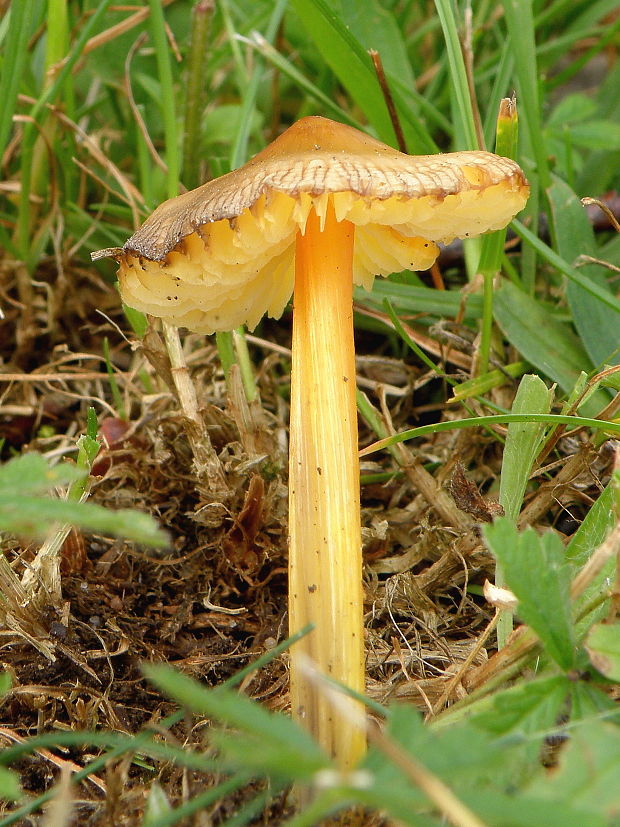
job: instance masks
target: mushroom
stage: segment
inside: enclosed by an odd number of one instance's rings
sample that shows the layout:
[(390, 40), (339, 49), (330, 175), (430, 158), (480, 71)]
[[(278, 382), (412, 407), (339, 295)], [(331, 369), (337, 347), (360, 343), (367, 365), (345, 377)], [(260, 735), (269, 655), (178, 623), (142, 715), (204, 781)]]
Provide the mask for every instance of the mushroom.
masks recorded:
[(316, 629), (291, 648), (291, 711), (344, 770), (353, 766), (365, 751), (365, 733), (359, 725), (360, 704), (346, 695), (335, 706), (315, 682), (307, 679), (302, 663), (304, 655), (312, 659), (320, 671), (358, 693), (364, 692), (363, 604), (358, 450), (352, 298), (353, 283), (371, 289), (374, 276), (430, 268), (439, 253), (437, 245), (504, 227), (526, 202), (529, 187), (519, 166), (511, 160), (480, 151), (414, 157), (402, 153), (353, 128), (319, 117), (306, 117), (293, 125), (245, 166), (160, 205), (122, 248), (99, 252), (118, 258), (121, 294), (128, 305), (206, 335), (246, 324), (252, 329), (265, 313), (278, 318), (294, 292), (291, 386), (289, 480), (289, 627), (292, 634), (311, 622)]

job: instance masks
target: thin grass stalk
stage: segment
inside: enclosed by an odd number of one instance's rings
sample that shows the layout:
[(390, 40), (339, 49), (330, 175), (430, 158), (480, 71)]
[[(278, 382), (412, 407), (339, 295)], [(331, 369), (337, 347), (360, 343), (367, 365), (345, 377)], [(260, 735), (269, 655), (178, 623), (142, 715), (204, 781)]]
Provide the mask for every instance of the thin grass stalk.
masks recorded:
[(228, 386), (229, 382), (230, 372), (232, 367), (236, 362), (235, 354), (233, 344), (232, 332), (217, 332), (215, 335), (217, 349), (225, 380)]
[[(153, 179), (153, 168), (152, 159), (149, 152), (144, 134), (137, 123), (133, 123), (133, 128), (135, 140), (139, 187), (145, 204), (152, 208), (155, 206)], [(137, 104), (137, 109), (143, 120), (145, 113), (145, 107), (141, 104)]]
[(201, 185), (201, 123), (206, 101), (207, 53), (215, 0), (196, 0), (192, 15), (191, 40), (188, 61), (186, 88), (184, 141), (183, 148), (183, 180), (189, 190)]
[(230, 8), (230, 0), (220, 0), (219, 6), (227, 36), (229, 45), (232, 53), (238, 89), (242, 95), (246, 84), (246, 70), (239, 42), (236, 36), (236, 32)]
[[(247, 159), (250, 127), (257, 94), (264, 70), (264, 60), (258, 57), (248, 83), (241, 75), (243, 65), (239, 55), (236, 59), (242, 103), (239, 125), (230, 154), (230, 169), (235, 169), (242, 165)], [(252, 401), (257, 395), (255, 381), (246, 346), (245, 351), (239, 341), (246, 336), (242, 327), (236, 330), (237, 337), (236, 341), (237, 353), (241, 353), (240, 369), (242, 381), (248, 401)], [(229, 363), (230, 354), (233, 354), (233, 361), (237, 361), (234, 356), (233, 333), (223, 332), (217, 335), (218, 352), (227, 377), (230, 368), (225, 366)], [(276, 37), (288, 0), (278, 0), (270, 17), (266, 32), (265, 40), (269, 44)], [(227, 3), (223, 3), (222, 8), (225, 22), (231, 41), (231, 45), (235, 55), (236, 41)]]
[[(243, 164), (247, 159), (249, 138), (252, 115), (256, 102), (259, 87), (265, 67), (263, 58), (257, 58), (253, 71), (248, 83), (242, 91), (243, 96), (240, 117), (240, 125), (234, 141), (230, 156), (230, 168), (235, 169)], [(265, 34), (265, 38), (268, 43), (272, 43), (275, 38), (283, 16), (288, 4), (288, 0), (277, 0), (269, 20)]]
[(23, 72), (28, 55), (27, 43), (32, 29), (36, 21), (34, 13), (34, 0), (22, 0), (22, 2), (11, 4), (8, 32), (5, 39), (3, 64), (0, 79), (0, 99), (4, 103), (0, 110), (0, 158), (3, 154), (12, 128), (12, 119)]
[[(46, 27), (46, 52), (45, 56), (44, 89), (53, 83), (53, 70), (66, 55), (70, 36), (67, 4), (66, 0), (48, 0)], [(50, 118), (46, 112), (41, 115), (41, 133), (36, 140), (33, 152), (32, 192), (43, 197), (49, 189), (50, 167), (49, 148), (55, 149), (58, 130), (58, 121), (54, 118)], [(73, 119), (74, 111), (73, 77), (70, 73), (66, 78), (62, 91), (62, 102), (64, 111)], [(32, 204), (33, 220), (37, 212)], [(63, 170), (66, 179), (69, 173), (69, 169)], [(58, 166), (62, 168), (62, 160), (58, 158)], [(74, 170), (75, 166), (71, 164), (70, 169)]]
[(491, 425), (517, 423), (531, 423), (538, 422), (556, 426), (567, 425), (573, 428), (586, 428), (605, 433), (616, 437), (620, 436), (620, 423), (614, 421), (602, 420), (579, 416), (572, 416), (561, 414), (532, 414), (501, 414), (468, 418), (441, 422), (422, 426), (407, 430), (378, 441), (360, 450), (359, 456), (364, 457), (395, 444), (401, 442), (431, 434), (471, 427), (485, 427)]
[(32, 249), (31, 244), (30, 198), (32, 192), (31, 181), (33, 150), (37, 135), (36, 125), (47, 104), (55, 100), (80, 57), (88, 41), (108, 10), (111, 0), (101, 0), (93, 14), (88, 18), (80, 34), (52, 84), (42, 92), (29, 114), (31, 121), (24, 126), (22, 142), (20, 178), (20, 194), (16, 233), (18, 255), (31, 271), (36, 261), (39, 248)]
[(163, 10), (161, 0), (149, 0), (150, 14), (150, 30), (156, 56), (159, 80), (161, 89), (161, 100), (164, 125), (165, 145), (165, 155), (167, 167), (167, 193), (169, 199), (178, 195), (179, 177), (181, 163), (177, 124), (175, 99), (168, 43), (166, 34)]
[(233, 331), (232, 337), (237, 363), (239, 366), (242, 382), (248, 402), (253, 402), (258, 396), (252, 361), (250, 355), (244, 328), (240, 327)]
[[(530, 227), (534, 235), (538, 234), (539, 209), (538, 198), (539, 191), (546, 192), (551, 182), (551, 178), (542, 123), (539, 95), (539, 78), (536, 43), (536, 31), (531, 0), (502, 0), (508, 33), (513, 44), (519, 99), (523, 109), (528, 138), (527, 147), (536, 162), (539, 190), (535, 181), (533, 183), (529, 207), (526, 213), (531, 222)], [(522, 277), (525, 289), (532, 295), (536, 268), (536, 253), (531, 249), (522, 259)], [(555, 235), (551, 211), (547, 210), (549, 226), (553, 239)]]
[(465, 149), (479, 149), (478, 140), (476, 132), (475, 119), (467, 76), (467, 72), (463, 55), (452, 3), (448, 0), (435, 0), (435, 5), (444, 35), (449, 68), (450, 79), (454, 93), (454, 98), (459, 116), (461, 130), (466, 144)]
[[(189, 374), (177, 326), (164, 321), (162, 327), (174, 382), (181, 408), (188, 420), (187, 431), (198, 472), (209, 480), (215, 498), (225, 497), (229, 492), (221, 463), (213, 447), (199, 410), (196, 391)], [(155, 47), (164, 114), (165, 154), (167, 166), (167, 191), (170, 198), (178, 195), (179, 177), (181, 162), (171, 65), (161, 0), (149, 0), (151, 12), (150, 21), (152, 39)]]

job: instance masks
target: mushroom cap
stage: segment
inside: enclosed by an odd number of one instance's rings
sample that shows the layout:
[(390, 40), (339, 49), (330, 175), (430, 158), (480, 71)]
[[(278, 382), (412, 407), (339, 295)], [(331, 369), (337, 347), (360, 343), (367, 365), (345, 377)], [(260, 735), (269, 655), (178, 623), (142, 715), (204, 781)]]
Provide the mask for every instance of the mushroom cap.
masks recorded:
[(246, 324), (252, 329), (265, 313), (280, 316), (293, 290), (295, 234), (304, 231), (308, 214), (313, 207), (323, 222), (330, 200), (338, 220), (347, 220), (356, 225), (353, 271), (355, 282), (370, 289), (374, 276), (400, 271), (429, 269), (439, 253), (437, 243), (448, 243), (456, 237), (471, 237), (504, 227), (525, 205), (530, 187), (517, 163), (487, 152), (469, 151), (427, 156), (408, 156), (351, 127), (315, 115), (298, 121), (244, 166), (191, 191), (162, 203), (117, 253), (122, 298), (128, 305), (205, 334)]

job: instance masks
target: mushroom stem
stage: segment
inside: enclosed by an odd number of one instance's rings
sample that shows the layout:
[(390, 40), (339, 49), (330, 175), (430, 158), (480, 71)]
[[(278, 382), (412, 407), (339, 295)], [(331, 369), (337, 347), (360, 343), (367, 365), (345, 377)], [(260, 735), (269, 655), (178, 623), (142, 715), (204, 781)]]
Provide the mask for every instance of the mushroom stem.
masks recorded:
[(331, 703), (324, 690), (304, 677), (300, 663), (304, 655), (310, 658), (321, 672), (360, 693), (364, 691), (363, 609), (358, 443), (352, 299), (353, 223), (337, 220), (330, 200), (323, 225), (312, 208), (303, 234), (298, 231), (296, 241), (292, 353), (289, 481), (289, 626), (292, 634), (311, 622), (316, 628), (291, 650), (291, 712), (344, 770), (355, 765), (365, 751), (365, 733), (360, 724), (360, 704), (343, 694), (337, 706)]

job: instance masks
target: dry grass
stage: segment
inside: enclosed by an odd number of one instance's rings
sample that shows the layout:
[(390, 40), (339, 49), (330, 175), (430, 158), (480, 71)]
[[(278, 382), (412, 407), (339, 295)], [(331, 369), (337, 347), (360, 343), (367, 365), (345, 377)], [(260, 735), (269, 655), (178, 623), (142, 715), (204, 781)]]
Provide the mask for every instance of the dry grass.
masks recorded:
[[(95, 402), (106, 414), (100, 427), (105, 446), (95, 464), (91, 498), (109, 508), (132, 507), (154, 514), (171, 535), (171, 546), (163, 552), (140, 549), (125, 543), (71, 532), (61, 547), (62, 602), (51, 604), (41, 599), (24, 607), (24, 595), (5, 593), (1, 664), (14, 676), (14, 688), (3, 704), (1, 737), (6, 743), (52, 729), (104, 728), (130, 733), (165, 716), (172, 708), (141, 678), (141, 661), (166, 661), (214, 686), (282, 639), (286, 628), (286, 461), (289, 320), (267, 326), (251, 346), (257, 369), (261, 403), (248, 407), (239, 391), (228, 396), (212, 343), (193, 336), (185, 340), (189, 371), (197, 394), (199, 410), (222, 464), (229, 493), (223, 502), (214, 499), (207, 479), (196, 474), (188, 423), (166, 378), (165, 352), (155, 331), (142, 347), (123, 336), (115, 290), (66, 259), (62, 273), (79, 288), (62, 294), (55, 262), (44, 261), (33, 282), (35, 301), (27, 337), (33, 344), (26, 353), (13, 346), (26, 336), (14, 265), (5, 260), (2, 398), (0, 415), (7, 446), (16, 451), (38, 450), (52, 457), (70, 453), (85, 423), (86, 406)], [(502, 456), (495, 439), (469, 431), (439, 435), (411, 451), (403, 447), (399, 457), (403, 472), (389, 481), (362, 486), (366, 577), (368, 694), (380, 702), (407, 700), (430, 716), (466, 693), (465, 686), (493, 654), (492, 611), (471, 589), (493, 575), (493, 561), (478, 539), (479, 511), (472, 516), (456, 508), (494, 485)], [(537, 528), (551, 524), (568, 537), (609, 477), (611, 456), (604, 443), (598, 452), (575, 436), (561, 441), (562, 458), (546, 468), (546, 481), (525, 506)], [(147, 769), (123, 761), (81, 787), (79, 824), (135, 824), (144, 805), (146, 784), (156, 777), (174, 801), (206, 782), (166, 765)], [(390, 372), (390, 428), (410, 426), (435, 397), (436, 383), (412, 365), (382, 353), (382, 339), (371, 334), (360, 335), (360, 377), (374, 384), (377, 405), (388, 411), (383, 388), (373, 377)], [(67, 762), (81, 764), (88, 756), (73, 748), (65, 754), (40, 752), (21, 768), (25, 790), (37, 794), (55, 782), (56, 770)], [(246, 683), (243, 690), (274, 709), (287, 709), (287, 662), (281, 657)], [(129, 419), (122, 420), (110, 404), (110, 386), (101, 349), (102, 337), (108, 336), (115, 377)], [(24, 576), (37, 550), (32, 544), (5, 542), (5, 556), (15, 574)], [(179, 744), (201, 743), (201, 728), (188, 721), (173, 732)], [(363, 473), (398, 469), (390, 457), (363, 465)], [(216, 825), (236, 803), (227, 800), (212, 815)], [(474, 490), (454, 468), (457, 457), (467, 468)], [(502, 403), (509, 407), (511, 390), (501, 390)], [(278, 823), (273, 812), (260, 823)], [(374, 438), (361, 430), (364, 445)]]

